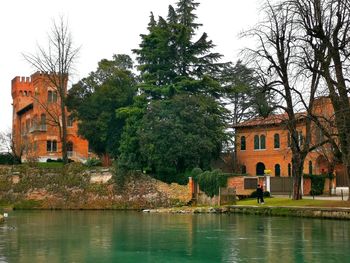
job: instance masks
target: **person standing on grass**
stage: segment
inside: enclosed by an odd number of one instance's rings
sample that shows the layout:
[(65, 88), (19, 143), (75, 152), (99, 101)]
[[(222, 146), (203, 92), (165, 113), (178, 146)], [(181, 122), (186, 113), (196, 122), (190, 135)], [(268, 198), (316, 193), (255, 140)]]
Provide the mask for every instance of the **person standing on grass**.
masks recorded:
[(259, 204), (264, 204), (263, 193), (263, 189), (262, 185), (258, 184), (256, 192), (257, 192), (257, 200), (258, 204), (261, 203)]

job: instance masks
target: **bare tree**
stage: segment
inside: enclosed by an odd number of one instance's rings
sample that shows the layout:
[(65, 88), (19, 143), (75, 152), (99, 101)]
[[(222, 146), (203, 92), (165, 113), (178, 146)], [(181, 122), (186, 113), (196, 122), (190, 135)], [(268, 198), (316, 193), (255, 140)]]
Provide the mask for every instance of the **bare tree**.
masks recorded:
[[(303, 48), (300, 43), (298, 30), (295, 25), (295, 15), (285, 3), (281, 2), (273, 5), (268, 2), (264, 9), (266, 16), (264, 20), (251, 30), (245, 32), (243, 36), (255, 39), (258, 43), (256, 48), (246, 50), (247, 57), (250, 65), (254, 65), (255, 69), (266, 82), (265, 89), (271, 90), (281, 99), (281, 103), (276, 106), (280, 112), (288, 116), (283, 120), (289, 132), (291, 140), (293, 188), (293, 199), (301, 199), (301, 179), (303, 175), (304, 162), (308, 152), (317, 146), (311, 146), (311, 118), (310, 114), (314, 104), (316, 92), (320, 79), (319, 72), (320, 64), (310, 57), (316, 55)], [(306, 131), (301, 137), (298, 124), (305, 121)], [(306, 77), (307, 67), (311, 67), (316, 70), (312, 70)]]
[[(350, 124), (349, 79), (346, 77), (349, 75), (350, 51), (350, 1), (346, 0), (290, 0), (289, 4), (297, 15), (297, 25), (304, 33), (304, 38), (305, 42), (316, 54), (315, 58), (321, 66), (320, 72), (327, 86), (329, 94), (334, 110), (334, 119), (337, 130), (337, 134), (342, 162), (345, 164), (348, 177), (350, 179)], [(334, 147), (338, 144), (334, 142)]]
[(0, 151), (3, 151), (11, 155), (14, 161), (15, 160), (17, 162), (21, 162), (21, 158), (25, 149), (25, 145), (24, 143), (18, 146), (15, 144), (15, 139), (14, 141), (13, 135), (11, 131), (0, 132)]
[(44, 110), (51, 116), (52, 114), (52, 124), (58, 126), (62, 149), (62, 158), (65, 164), (68, 162), (67, 149), (67, 119), (65, 98), (67, 93), (67, 83), (69, 74), (71, 74), (72, 68), (79, 51), (79, 48), (74, 47), (71, 35), (68, 29), (67, 23), (65, 23), (62, 16), (58, 22), (54, 21), (51, 31), (48, 37), (48, 46), (45, 47), (38, 45), (37, 53), (33, 54), (24, 54), (24, 58), (38, 71), (44, 73), (53, 87), (57, 92), (59, 99), (59, 119), (57, 118), (57, 114), (53, 114), (48, 107), (43, 107), (46, 105), (41, 105)]

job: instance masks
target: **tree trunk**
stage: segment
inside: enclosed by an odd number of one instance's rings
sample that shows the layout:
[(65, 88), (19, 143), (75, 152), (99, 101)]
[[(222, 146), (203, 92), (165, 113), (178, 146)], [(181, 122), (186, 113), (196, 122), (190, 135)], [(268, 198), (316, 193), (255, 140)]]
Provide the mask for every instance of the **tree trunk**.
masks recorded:
[(62, 134), (61, 138), (62, 146), (62, 155), (63, 163), (66, 164), (68, 163), (67, 144), (67, 127), (65, 105), (65, 94), (64, 89), (63, 87), (60, 91), (61, 100), (60, 103), (61, 110), (62, 124)]
[(303, 175), (303, 165), (304, 159), (298, 154), (293, 154), (292, 163), (293, 184), (293, 200), (298, 200), (302, 199), (302, 195), (301, 188), (302, 187), (301, 183), (301, 179)]

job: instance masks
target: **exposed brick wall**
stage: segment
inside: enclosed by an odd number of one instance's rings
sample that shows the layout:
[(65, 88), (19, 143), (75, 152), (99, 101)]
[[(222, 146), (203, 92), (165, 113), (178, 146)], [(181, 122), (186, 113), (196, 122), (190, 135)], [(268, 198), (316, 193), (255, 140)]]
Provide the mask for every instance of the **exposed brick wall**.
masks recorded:
[[(43, 161), (49, 158), (56, 159), (62, 157), (62, 144), (60, 140), (59, 130), (57, 121), (61, 121), (59, 102), (59, 96), (57, 96), (57, 102), (50, 102), (48, 99), (48, 91), (56, 92), (49, 80), (47, 75), (38, 72), (28, 77), (15, 77), (12, 81), (13, 115), (13, 136), (18, 153), (23, 149), (23, 160), (39, 160)], [(89, 157), (88, 146), (88, 142), (77, 135), (78, 129), (76, 120), (72, 126), (67, 126), (67, 142), (73, 143), (73, 151), (70, 151), (69, 158), (78, 161), (84, 160)], [(47, 141), (57, 141), (57, 151), (47, 151)], [(45, 125), (42, 125), (41, 116), (44, 114), (46, 118)], [(69, 113), (67, 110), (66, 115), (68, 120)]]

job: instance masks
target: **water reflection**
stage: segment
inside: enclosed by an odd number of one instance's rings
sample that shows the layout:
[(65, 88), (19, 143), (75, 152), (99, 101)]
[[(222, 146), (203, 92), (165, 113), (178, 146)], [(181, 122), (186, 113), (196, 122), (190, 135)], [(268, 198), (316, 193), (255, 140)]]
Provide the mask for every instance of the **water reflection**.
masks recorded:
[(350, 256), (350, 252), (348, 248), (350, 230), (349, 221), (340, 221), (274, 217), (249, 216), (235, 215), (191, 215), (147, 214), (132, 212), (95, 211), (26, 211), (21, 212), (12, 212), (5, 224), (0, 227), (0, 262), (268, 262), (272, 263), (305, 262), (345, 262)]

